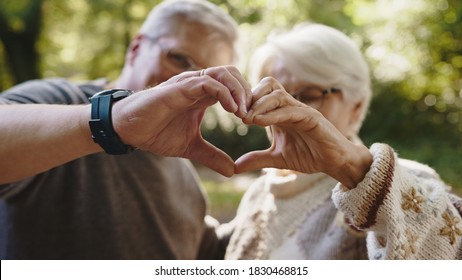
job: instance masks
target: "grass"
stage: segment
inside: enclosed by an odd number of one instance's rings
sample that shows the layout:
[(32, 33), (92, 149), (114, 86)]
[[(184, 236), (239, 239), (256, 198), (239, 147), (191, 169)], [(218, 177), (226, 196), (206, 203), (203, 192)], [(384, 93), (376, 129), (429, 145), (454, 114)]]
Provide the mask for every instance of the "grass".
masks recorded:
[(210, 214), (220, 222), (222, 223), (227, 222), (234, 218), (238, 206), (242, 196), (244, 192), (244, 190), (236, 188), (231, 181), (221, 182), (208, 179), (202, 181), (209, 198)]
[(209, 202), (209, 213), (220, 222), (223, 223), (230, 221), (234, 218), (241, 199), (245, 191), (260, 174), (259, 170), (255, 172), (250, 172), (232, 176), (230, 179), (217, 173), (208, 168), (196, 163), (195, 166), (207, 194)]

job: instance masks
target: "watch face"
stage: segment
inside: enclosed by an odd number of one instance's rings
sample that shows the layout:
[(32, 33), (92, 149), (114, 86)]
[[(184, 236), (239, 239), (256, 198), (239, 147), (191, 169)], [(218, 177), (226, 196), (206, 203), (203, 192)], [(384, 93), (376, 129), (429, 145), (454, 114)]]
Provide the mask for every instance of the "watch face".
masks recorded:
[(115, 93), (119, 91), (124, 91), (121, 89), (107, 89), (102, 91), (101, 91), (94, 94), (91, 98), (99, 97), (100, 96), (107, 95)]
[(91, 98), (95, 98), (97, 97), (106, 95), (111, 94), (115, 91), (111, 89), (109, 90), (104, 90), (97, 93), (92, 96)]
[(108, 95), (110, 95), (110, 94), (114, 95), (113, 98), (117, 98), (119, 99), (127, 96), (131, 94), (132, 92), (133, 91), (122, 89), (107, 89), (109, 90), (104, 90), (97, 93), (92, 96), (91, 98)]
[(117, 101), (118, 100), (122, 99), (128, 96), (133, 93), (132, 91), (123, 89), (116, 89), (118, 90), (113, 90), (115, 91), (112, 95), (113, 100)]

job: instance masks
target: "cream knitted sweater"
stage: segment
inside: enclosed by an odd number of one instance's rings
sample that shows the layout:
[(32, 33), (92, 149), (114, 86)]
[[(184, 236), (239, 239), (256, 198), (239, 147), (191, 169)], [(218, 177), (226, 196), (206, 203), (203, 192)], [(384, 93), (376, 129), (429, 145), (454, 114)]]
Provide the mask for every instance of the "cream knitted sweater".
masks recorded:
[(462, 259), (462, 227), (461, 222), (462, 200), (449, 192), (449, 187), (444, 184), (433, 169), (415, 162), (399, 159), (391, 148), (384, 144), (373, 144), (370, 150), (373, 156), (373, 164), (362, 182), (353, 189), (349, 190), (328, 176), (321, 173), (309, 175), (274, 169), (270, 169), (251, 186), (244, 196), (239, 207), (236, 218), (231, 222), (235, 228), (226, 253), (226, 259), (434, 259)]

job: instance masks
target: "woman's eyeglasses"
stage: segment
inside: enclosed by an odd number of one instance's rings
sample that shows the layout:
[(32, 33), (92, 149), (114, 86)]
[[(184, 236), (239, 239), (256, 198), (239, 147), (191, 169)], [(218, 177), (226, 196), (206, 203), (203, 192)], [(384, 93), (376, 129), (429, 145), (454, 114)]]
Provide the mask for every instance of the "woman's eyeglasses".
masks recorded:
[(303, 103), (312, 107), (318, 108), (322, 107), (324, 100), (328, 94), (335, 94), (341, 92), (341, 90), (337, 88), (331, 88), (323, 89), (317, 86), (309, 86), (301, 88), (291, 94), (295, 97), (294, 98)]

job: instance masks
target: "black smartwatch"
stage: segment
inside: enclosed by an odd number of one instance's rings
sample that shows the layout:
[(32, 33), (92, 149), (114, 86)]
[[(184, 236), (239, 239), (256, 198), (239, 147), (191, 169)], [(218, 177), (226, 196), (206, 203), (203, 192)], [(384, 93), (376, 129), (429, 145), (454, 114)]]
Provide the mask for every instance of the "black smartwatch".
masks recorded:
[(112, 89), (110, 90), (105, 90), (97, 93), (90, 98), (91, 104), (91, 119), (89, 122), (90, 129), (92, 133), (93, 141), (99, 144), (107, 154), (115, 155), (128, 154), (135, 149), (129, 145), (124, 144), (114, 130), (112, 123), (111, 111), (113, 103), (126, 97), (133, 93), (132, 91), (123, 89)]

